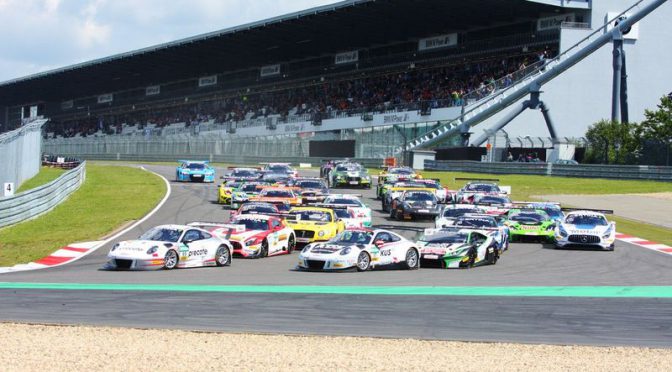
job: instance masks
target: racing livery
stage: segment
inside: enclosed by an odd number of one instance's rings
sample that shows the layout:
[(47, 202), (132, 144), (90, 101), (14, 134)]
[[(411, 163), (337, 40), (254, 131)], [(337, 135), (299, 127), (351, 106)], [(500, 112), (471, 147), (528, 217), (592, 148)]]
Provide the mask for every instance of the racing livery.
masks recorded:
[(353, 212), (355, 218), (360, 222), (361, 226), (370, 227), (372, 224), (372, 210), (359, 199), (360, 195), (350, 194), (333, 194), (325, 198), (322, 204), (328, 208), (336, 206), (346, 207)]
[[(250, 202), (244, 204), (236, 210), (231, 211), (230, 217), (232, 218), (238, 215), (249, 214), (254, 214), (275, 215), (283, 213), (283, 211), (276, 204), (263, 202)], [(287, 208), (285, 212), (289, 210), (289, 208)]]
[(317, 178), (298, 178), (290, 181), (289, 185), (298, 191), (301, 196), (303, 204), (313, 204), (322, 202), (329, 193), (329, 189), (324, 180)]
[(288, 163), (261, 163), (264, 165), (263, 170), (266, 173), (281, 174), (285, 174), (290, 178), (294, 178), (298, 177), (298, 172)]
[(251, 181), (258, 180), (263, 174), (259, 168), (250, 168), (234, 167), (230, 167), (231, 172), (221, 178), (225, 180), (244, 181)]
[(208, 161), (195, 161), (181, 160), (179, 165), (176, 169), (176, 181), (201, 182), (206, 182), (211, 183), (215, 181), (215, 169), (209, 166)]
[(377, 183), (376, 192), (377, 198), (381, 198), (384, 194), (385, 190), (384, 191), (385, 185), (393, 184), (400, 181), (408, 181), (422, 177), (417, 174), (412, 168), (408, 167), (393, 167), (387, 169), (379, 174)]
[(400, 197), (392, 201), (390, 211), (390, 217), (397, 220), (419, 218), (428, 218), (435, 219), (441, 210), (435, 195), (432, 191), (418, 191), (410, 190), (408, 191), (404, 191)]
[(136, 240), (122, 241), (113, 246), (107, 256), (109, 260), (104, 268), (109, 269), (149, 270), (200, 267), (201, 266), (226, 266), (231, 264), (233, 249), (229, 241), (216, 236), (205, 230), (193, 226), (177, 225), (163, 225), (152, 228)]
[(527, 238), (532, 238), (549, 242), (555, 241), (555, 222), (544, 210), (529, 208), (522, 209), (512, 209), (507, 212), (505, 224), (509, 227), (512, 241), (521, 241)]
[(338, 187), (353, 186), (367, 188), (371, 188), (371, 178), (366, 169), (358, 163), (340, 163), (330, 172), (329, 179), (330, 185), (333, 187)]
[(459, 203), (474, 203), (474, 196), (478, 194), (484, 195), (505, 196), (511, 193), (510, 187), (500, 187), (497, 183), (476, 180), (469, 182), (459, 190), (456, 195), (456, 201)]
[(302, 201), (301, 197), (291, 188), (283, 187), (268, 187), (262, 188), (258, 195), (249, 198), (249, 201), (268, 202), (276, 204), (281, 203), (292, 205), (301, 205)]
[(480, 207), (472, 204), (452, 204), (444, 207), (439, 215), (435, 220), (435, 227), (440, 228), (449, 227), (454, 225), (457, 218), (469, 213), (482, 213), (486, 212)]
[(391, 206), (393, 201), (398, 198), (406, 191), (424, 191), (435, 192), (435, 190), (431, 188), (426, 187), (425, 183), (421, 183), (412, 181), (405, 181), (401, 182), (397, 182), (392, 185), (388, 185), (384, 186), (384, 194), (381, 201), (381, 207), (384, 212), (390, 212)]
[(230, 205), (232, 209), (237, 209), (244, 203), (248, 201), (253, 197), (259, 195), (262, 189), (269, 186), (267, 183), (256, 181), (258, 182), (246, 182), (242, 183), (239, 187), (233, 190), (231, 194)]
[(242, 214), (233, 218), (229, 224), (213, 224), (201, 223), (201, 226), (207, 226), (211, 227), (211, 232), (216, 235), (222, 237), (227, 237), (231, 243), (234, 255), (249, 258), (260, 258), (284, 254), (291, 254), (295, 248), (296, 240), (294, 231), (288, 227), (284, 220), (276, 216), (261, 215), (255, 214)]
[(616, 232), (615, 222), (611, 222), (607, 220), (603, 213), (611, 213), (611, 211), (574, 210), (566, 214), (565, 218), (557, 224), (555, 231), (556, 248), (561, 248), (569, 246), (582, 246), (597, 247), (613, 252)]
[(421, 266), (438, 266), (444, 268), (469, 268), (489, 264), (493, 265), (497, 263), (501, 253), (497, 246), (493, 236), (486, 231), (482, 231), (470, 229), (452, 228), (444, 229), (426, 229), (424, 233), (417, 243), (421, 250)]
[(493, 238), (499, 251), (502, 252), (508, 250), (510, 238), (510, 229), (504, 222), (503, 218), (485, 214), (473, 213), (469, 213), (461, 216), (456, 219), (453, 226), (462, 229), (476, 230)]
[(308, 244), (301, 252), (299, 256), (298, 268), (306, 270), (341, 270), (354, 268), (358, 271), (363, 271), (380, 266), (400, 264), (407, 269), (417, 269), (419, 265), (419, 250), (414, 243), (395, 233), (386, 230), (353, 229), (346, 230), (327, 242)]
[(287, 224), (295, 231), (297, 243), (309, 243), (317, 241), (326, 241), (332, 238), (345, 229), (345, 223), (340, 221), (332, 209), (316, 207), (295, 207), (289, 210), (289, 215), (295, 219), (288, 219)]

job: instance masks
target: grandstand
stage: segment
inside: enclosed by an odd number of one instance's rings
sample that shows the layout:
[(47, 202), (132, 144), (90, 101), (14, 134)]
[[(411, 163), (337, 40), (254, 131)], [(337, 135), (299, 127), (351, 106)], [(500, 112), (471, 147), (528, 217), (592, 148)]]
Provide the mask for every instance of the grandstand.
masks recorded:
[[(440, 127), (503, 92), (513, 91), (536, 74), (542, 74), (555, 56), (563, 55), (584, 38), (599, 35), (606, 20), (632, 6), (637, 0), (488, 0), (456, 1), (426, 0), (351, 0), (316, 8), (5, 82), (0, 84), (0, 121), (6, 130), (18, 127), (26, 117), (42, 115), (50, 118), (45, 145), (57, 150), (59, 145), (103, 141), (189, 140), (192, 136), (228, 142), (240, 137), (269, 138), (272, 142), (283, 138), (354, 139), (358, 142), (356, 157), (376, 157), (393, 154), (408, 143), (423, 146), (423, 141), (410, 141)], [(589, 125), (611, 114), (611, 48), (602, 47), (543, 87), (542, 99), (550, 110), (557, 133), (554, 137), (581, 137)], [(664, 5), (625, 35), (625, 50), (628, 60), (630, 120), (636, 121), (669, 90), (669, 66), (657, 62), (669, 60), (670, 51), (658, 45), (672, 34), (667, 22), (672, 14), (669, 4)], [(541, 115), (527, 110), (506, 128), (506, 137), (550, 136)], [(510, 115), (502, 104), (473, 129), (474, 137), (489, 138), (482, 130)], [(461, 145), (464, 140), (453, 131), (431, 146)], [(633, 14), (651, 1), (647, 0), (628, 11)]]

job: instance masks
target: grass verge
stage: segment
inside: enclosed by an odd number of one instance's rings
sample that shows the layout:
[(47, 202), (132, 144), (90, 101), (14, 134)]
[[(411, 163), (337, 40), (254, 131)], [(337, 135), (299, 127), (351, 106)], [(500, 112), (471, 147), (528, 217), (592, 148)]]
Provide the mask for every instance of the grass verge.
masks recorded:
[(26, 191), (46, 184), (56, 179), (67, 171), (62, 169), (57, 168), (45, 167), (41, 167), (38, 174), (22, 183), (16, 192), (18, 193)]
[(48, 255), (60, 247), (74, 242), (98, 240), (126, 222), (139, 219), (155, 207), (165, 194), (165, 184), (160, 178), (137, 168), (87, 164), (87, 178), (85, 184), (67, 200), (52, 211), (34, 220), (0, 230), (0, 266), (11, 266), (18, 263), (30, 262)]

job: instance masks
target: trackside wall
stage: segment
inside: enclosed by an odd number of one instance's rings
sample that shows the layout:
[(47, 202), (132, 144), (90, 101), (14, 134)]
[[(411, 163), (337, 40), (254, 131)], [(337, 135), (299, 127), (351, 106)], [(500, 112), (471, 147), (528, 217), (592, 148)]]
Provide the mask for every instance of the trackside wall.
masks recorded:
[[(18, 129), (0, 135), (0, 187), (9, 182), (14, 183), (16, 188), (24, 181), (36, 175), (39, 171), (41, 160), (41, 154), (42, 138), (41, 129), (47, 120), (37, 120)], [(0, 197), (5, 194), (0, 191)]]

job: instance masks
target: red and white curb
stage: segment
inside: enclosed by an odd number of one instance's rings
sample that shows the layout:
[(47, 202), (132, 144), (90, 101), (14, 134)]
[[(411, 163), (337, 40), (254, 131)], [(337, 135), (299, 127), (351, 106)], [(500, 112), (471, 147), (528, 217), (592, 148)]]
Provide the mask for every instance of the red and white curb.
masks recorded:
[(12, 272), (44, 269), (64, 265), (80, 259), (130, 231), (154, 215), (166, 202), (170, 196), (172, 191), (170, 183), (167, 179), (159, 174), (146, 169), (142, 165), (139, 169), (155, 174), (163, 180), (166, 186), (167, 190), (163, 198), (156, 207), (141, 219), (126, 228), (103, 241), (97, 241), (71, 244), (58, 250), (50, 255), (34, 262), (16, 265), (12, 267), (0, 267), (0, 274)]
[(641, 247), (659, 252), (665, 254), (672, 255), (672, 247), (667, 245), (654, 242), (644, 239), (632, 236), (626, 234), (616, 233), (616, 239), (621, 241)]
[(95, 241), (91, 242), (75, 243), (60, 249), (48, 256), (36, 261), (25, 264), (21, 264), (10, 267), (0, 267), (0, 273), (33, 270), (64, 265), (83, 257), (93, 251), (104, 243), (104, 241)]

